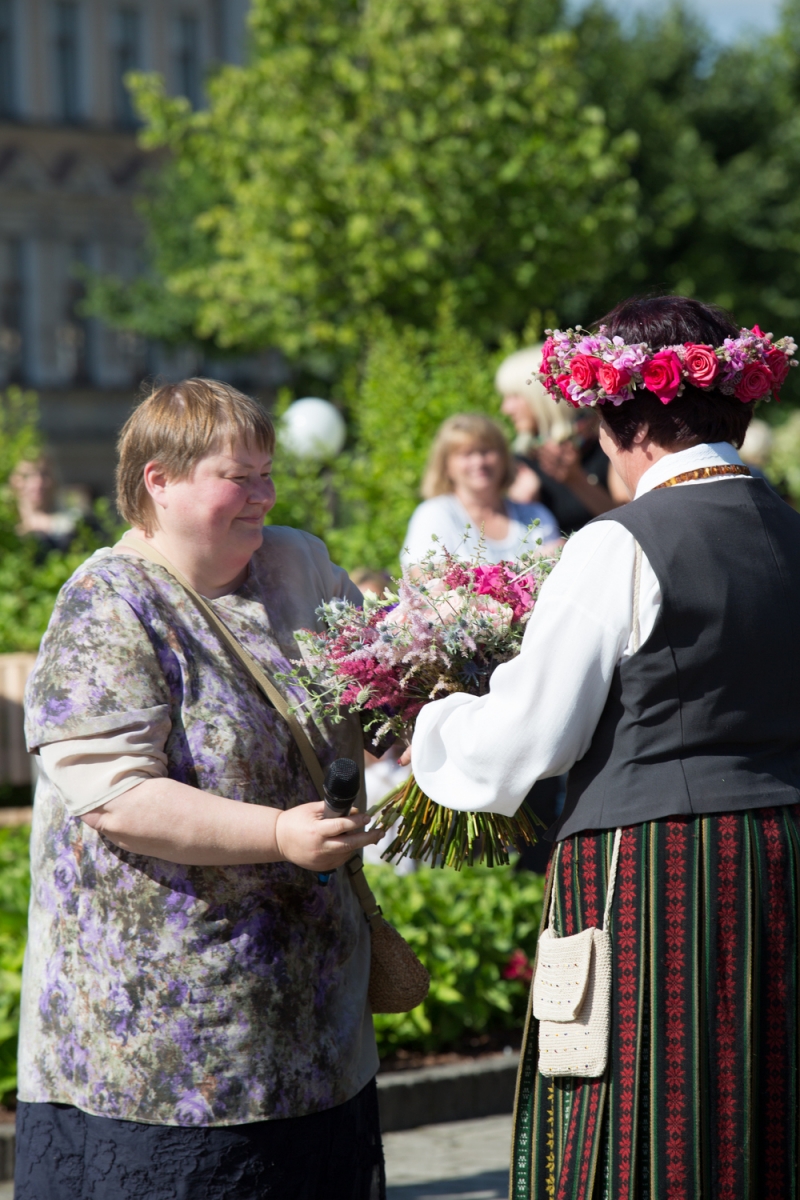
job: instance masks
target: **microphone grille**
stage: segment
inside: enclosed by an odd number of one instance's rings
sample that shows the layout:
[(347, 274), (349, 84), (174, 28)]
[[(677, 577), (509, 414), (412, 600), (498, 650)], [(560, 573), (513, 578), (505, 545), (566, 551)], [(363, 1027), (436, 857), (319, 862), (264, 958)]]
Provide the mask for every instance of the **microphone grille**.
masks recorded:
[(356, 762), (351, 759), (343, 757), (335, 760), (327, 769), (324, 784), (325, 788), (334, 798), (344, 800), (354, 798), (359, 790), (360, 782), (360, 771)]

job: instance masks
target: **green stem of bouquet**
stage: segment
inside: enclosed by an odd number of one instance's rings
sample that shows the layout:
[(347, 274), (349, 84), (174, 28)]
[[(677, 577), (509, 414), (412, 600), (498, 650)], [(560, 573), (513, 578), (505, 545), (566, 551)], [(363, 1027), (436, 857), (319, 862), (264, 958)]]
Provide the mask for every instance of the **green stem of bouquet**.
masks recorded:
[(460, 870), (462, 866), (485, 863), (490, 867), (509, 864), (509, 849), (517, 848), (522, 844), (532, 845), (538, 840), (537, 825), (543, 827), (543, 822), (522, 807), (513, 818), (494, 813), (466, 812), (449, 809), (433, 802), (421, 789), (413, 776), (370, 811), (380, 827), (388, 828), (400, 821), (394, 838), (382, 857), (391, 862), (403, 857), (425, 860), (432, 865)]

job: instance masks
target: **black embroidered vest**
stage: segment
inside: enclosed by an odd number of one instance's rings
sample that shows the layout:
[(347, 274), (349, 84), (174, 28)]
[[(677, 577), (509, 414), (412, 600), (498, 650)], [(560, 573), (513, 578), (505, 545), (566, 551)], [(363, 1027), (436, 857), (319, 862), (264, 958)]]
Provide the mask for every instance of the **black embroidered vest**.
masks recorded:
[(588, 751), (571, 769), (564, 811), (554, 833), (558, 839), (583, 830), (611, 828), (679, 814), (703, 814), (800, 802), (800, 517), (761, 480), (722, 479), (713, 482), (654, 491), (597, 519), (618, 521), (633, 534), (653, 567), (661, 587), (662, 603), (654, 628), (638, 652), (622, 661), (615, 670), (610, 693)]

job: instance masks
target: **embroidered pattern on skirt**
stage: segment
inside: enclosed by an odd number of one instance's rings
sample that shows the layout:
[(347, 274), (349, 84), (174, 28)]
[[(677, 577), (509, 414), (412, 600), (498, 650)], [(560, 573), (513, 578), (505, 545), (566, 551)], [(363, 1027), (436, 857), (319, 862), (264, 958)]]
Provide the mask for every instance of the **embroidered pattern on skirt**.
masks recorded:
[[(608, 1071), (602, 1079), (546, 1078), (537, 1074), (537, 1022), (529, 1016), (518, 1090), (510, 1200), (798, 1200), (798, 1069), (800, 1050), (800, 805), (650, 822), (623, 831), (612, 923), (613, 949), (612, 1041)], [(567, 936), (597, 922), (605, 895), (614, 831), (578, 834), (564, 842), (553, 890), (557, 932)]]

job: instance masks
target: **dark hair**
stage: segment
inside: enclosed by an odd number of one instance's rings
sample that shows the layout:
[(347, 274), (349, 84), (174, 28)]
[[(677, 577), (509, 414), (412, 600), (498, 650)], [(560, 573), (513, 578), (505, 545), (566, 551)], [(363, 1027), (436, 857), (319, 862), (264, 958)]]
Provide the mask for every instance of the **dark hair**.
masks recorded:
[[(666, 405), (646, 389), (638, 389), (633, 398), (617, 407), (607, 403), (599, 410), (605, 423), (625, 449), (630, 449), (639, 426), (647, 424), (650, 438), (659, 446), (670, 447), (702, 442), (728, 441), (740, 447), (752, 416), (753, 405), (744, 403), (715, 389), (706, 391), (686, 384), (683, 393)], [(608, 326), (609, 337), (619, 336), (627, 343), (646, 342), (653, 350), (689, 342), (720, 346), (726, 338), (739, 336), (739, 328), (724, 309), (695, 300), (677, 296), (631, 298), (622, 302), (596, 324)]]

